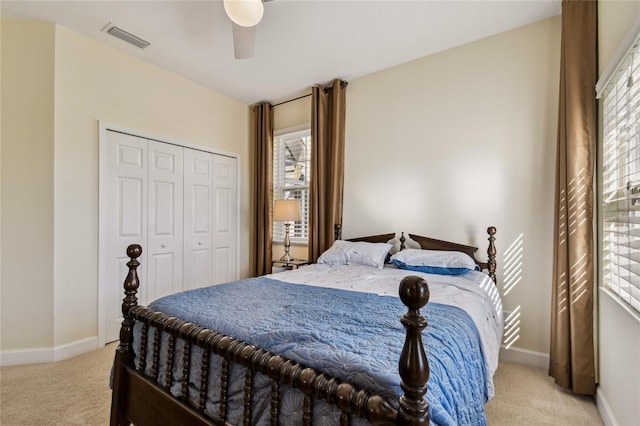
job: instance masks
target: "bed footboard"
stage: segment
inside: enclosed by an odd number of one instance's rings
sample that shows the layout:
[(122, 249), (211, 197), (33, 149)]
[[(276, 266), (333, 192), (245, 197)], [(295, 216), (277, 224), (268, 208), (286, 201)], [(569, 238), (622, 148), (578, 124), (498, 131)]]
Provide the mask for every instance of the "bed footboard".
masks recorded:
[[(127, 250), (129, 271), (124, 284), (125, 292), (122, 308), (124, 318), (114, 362), (111, 425), (126, 425), (133, 423), (139, 426), (155, 424), (188, 425), (227, 424), (227, 391), (230, 365), (238, 364), (245, 368), (243, 412), (243, 424), (250, 425), (254, 376), (257, 372), (271, 379), (270, 412), (272, 425), (280, 424), (280, 387), (284, 384), (303, 393), (302, 424), (312, 425), (314, 400), (322, 400), (340, 409), (340, 425), (350, 424), (350, 416), (365, 418), (373, 425), (425, 425), (429, 423), (426, 395), (429, 367), (422, 340), (422, 331), (428, 323), (419, 311), (429, 300), (429, 292), (426, 280), (413, 276), (404, 278), (400, 284), (400, 298), (409, 310), (400, 319), (407, 332), (399, 363), (399, 371), (403, 393), (396, 409), (381, 397), (287, 359), (233, 338), (138, 305), (136, 296), (139, 285), (137, 270), (142, 249), (139, 245), (130, 245)], [(216, 414), (207, 410), (208, 364), (209, 354), (216, 354), (222, 358), (220, 377), (220, 400)], [(168, 335), (169, 347), (166, 355), (168, 383), (158, 383), (159, 337), (161, 331)], [(175, 359), (176, 338), (185, 341), (181, 361), (182, 371), (177, 398), (170, 390), (175, 384), (171, 373)], [(134, 325), (138, 321), (143, 329), (137, 366), (134, 355)], [(188, 395), (189, 376), (199, 378), (200, 393), (195, 397)], [(201, 364), (196, 366), (191, 363), (192, 346), (204, 351)], [(151, 344), (151, 366), (146, 367), (148, 337)]]

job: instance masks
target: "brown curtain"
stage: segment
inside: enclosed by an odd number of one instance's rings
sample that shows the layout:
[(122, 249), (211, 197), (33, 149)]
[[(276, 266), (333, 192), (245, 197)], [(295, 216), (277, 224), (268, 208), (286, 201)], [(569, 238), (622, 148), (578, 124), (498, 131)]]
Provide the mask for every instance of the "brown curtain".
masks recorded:
[(577, 394), (595, 394), (595, 369), (593, 315), (594, 304), (593, 213), (594, 204), (593, 183), (594, 156), (596, 144), (596, 114), (595, 85), (597, 77), (597, 1), (564, 0), (562, 4), (562, 30), (560, 86), (556, 175), (554, 266), (553, 275), (550, 355), (549, 375), (553, 376), (558, 384), (570, 389)]
[(254, 234), (255, 238), (253, 263), (255, 276), (263, 275), (271, 272), (272, 260), (272, 220), (273, 140), (273, 108), (271, 104), (264, 102), (253, 106), (253, 142), (255, 155), (254, 160), (255, 185), (254, 214)]
[(315, 262), (322, 252), (331, 246), (334, 240), (334, 225), (342, 223), (344, 167), (345, 119), (346, 95), (346, 82), (335, 79), (330, 87), (316, 86), (312, 87), (312, 105), (311, 134), (312, 148), (310, 190), (309, 236), (309, 259)]

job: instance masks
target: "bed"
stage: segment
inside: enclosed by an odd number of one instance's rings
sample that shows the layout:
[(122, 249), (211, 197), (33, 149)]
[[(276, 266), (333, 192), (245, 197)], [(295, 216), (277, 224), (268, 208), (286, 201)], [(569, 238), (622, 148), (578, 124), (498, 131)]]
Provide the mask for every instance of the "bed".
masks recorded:
[[(489, 227), (488, 262), (479, 262), (475, 257), (478, 248), (410, 234), (408, 240), (401, 234), (397, 253), (390, 255), (394, 248), (387, 249), (383, 258), (384, 267), (369, 265), (368, 250), (375, 248), (377, 260), (382, 246), (395, 239), (395, 232), (341, 241), (338, 227), (335, 244), (314, 264), (290, 271), (184, 292), (162, 298), (145, 307), (137, 304), (139, 244), (127, 248), (129, 272), (124, 284), (123, 321), (112, 373), (111, 425), (284, 424), (486, 424), (483, 405), (493, 394), (492, 376), (495, 371), (502, 332), (502, 312), (496, 284), (495, 227)], [(474, 263), (467, 272), (450, 275), (413, 265), (411, 258), (434, 252), (462, 253)], [(451, 304), (461, 298), (467, 305), (480, 298), (482, 306), (462, 309)], [(407, 248), (410, 242), (421, 249)], [(353, 261), (358, 255), (364, 262)]]

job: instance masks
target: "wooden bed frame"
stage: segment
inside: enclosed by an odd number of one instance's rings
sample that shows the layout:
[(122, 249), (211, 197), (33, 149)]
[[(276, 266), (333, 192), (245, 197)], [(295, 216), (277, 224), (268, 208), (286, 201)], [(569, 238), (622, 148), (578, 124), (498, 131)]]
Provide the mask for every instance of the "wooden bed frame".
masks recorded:
[[(429, 300), (429, 289), (425, 280), (415, 276), (406, 277), (400, 282), (399, 295), (407, 310), (400, 320), (407, 331), (399, 363), (402, 393), (396, 409), (383, 398), (287, 359), (233, 338), (148, 308), (137, 304), (137, 292), (139, 285), (137, 270), (142, 248), (134, 243), (127, 248), (129, 272), (124, 283), (125, 296), (122, 303), (123, 321), (120, 333), (120, 344), (116, 350), (113, 371), (111, 425), (128, 425), (132, 423), (138, 426), (165, 424), (170, 425), (225, 425), (226, 421), (228, 377), (230, 365), (234, 363), (246, 367), (243, 411), (244, 425), (250, 424), (254, 373), (259, 372), (271, 378), (271, 425), (279, 425), (280, 385), (285, 384), (303, 393), (303, 424), (312, 425), (313, 399), (320, 399), (339, 408), (341, 425), (349, 424), (349, 415), (365, 418), (374, 425), (429, 425), (428, 404), (425, 397), (429, 375), (429, 366), (422, 340), (422, 332), (428, 323), (419, 311)], [(157, 384), (159, 364), (160, 331), (168, 334), (167, 371), (172, 372), (177, 338), (185, 342), (182, 361), (182, 377), (190, 377), (191, 347), (198, 346), (208, 354), (215, 353), (222, 358), (219, 413), (210, 413), (205, 411), (209, 356), (204, 356), (198, 376), (201, 390), (198, 401), (190, 401), (187, 397), (188, 378), (180, 383), (180, 396), (174, 397), (169, 390), (174, 383)], [(153, 328), (151, 377), (146, 376), (144, 361), (137, 367), (134, 362), (133, 327), (136, 320), (142, 324), (140, 360), (145, 360), (149, 329)], [(478, 248), (409, 234), (410, 238), (426, 249), (463, 251), (473, 257)], [(496, 261), (495, 226), (487, 229), (489, 236), (488, 263), (477, 262), (495, 280)], [(349, 240), (354, 241), (386, 242), (396, 237), (391, 233)], [(400, 240), (404, 246), (404, 234)], [(336, 235), (341, 232), (337, 226)]]

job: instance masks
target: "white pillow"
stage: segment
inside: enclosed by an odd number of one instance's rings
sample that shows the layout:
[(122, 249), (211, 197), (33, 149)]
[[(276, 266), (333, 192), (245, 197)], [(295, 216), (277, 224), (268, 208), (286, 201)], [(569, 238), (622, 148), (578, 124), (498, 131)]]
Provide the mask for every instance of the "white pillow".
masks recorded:
[(335, 240), (331, 247), (321, 254), (316, 263), (322, 263), (332, 265), (348, 264), (349, 260), (348, 256), (346, 251), (349, 245), (348, 241), (339, 240)]
[(322, 263), (332, 265), (346, 264), (370, 266), (378, 268), (383, 268), (388, 253), (393, 246), (387, 243), (353, 242), (341, 240), (336, 240), (329, 249), (324, 252), (318, 259), (317, 263)]
[(394, 254), (391, 258), (392, 263), (395, 260), (411, 266), (422, 266), (446, 268), (455, 268), (476, 269), (477, 265), (471, 257), (464, 253), (457, 251), (426, 250), (418, 249), (406, 249)]

